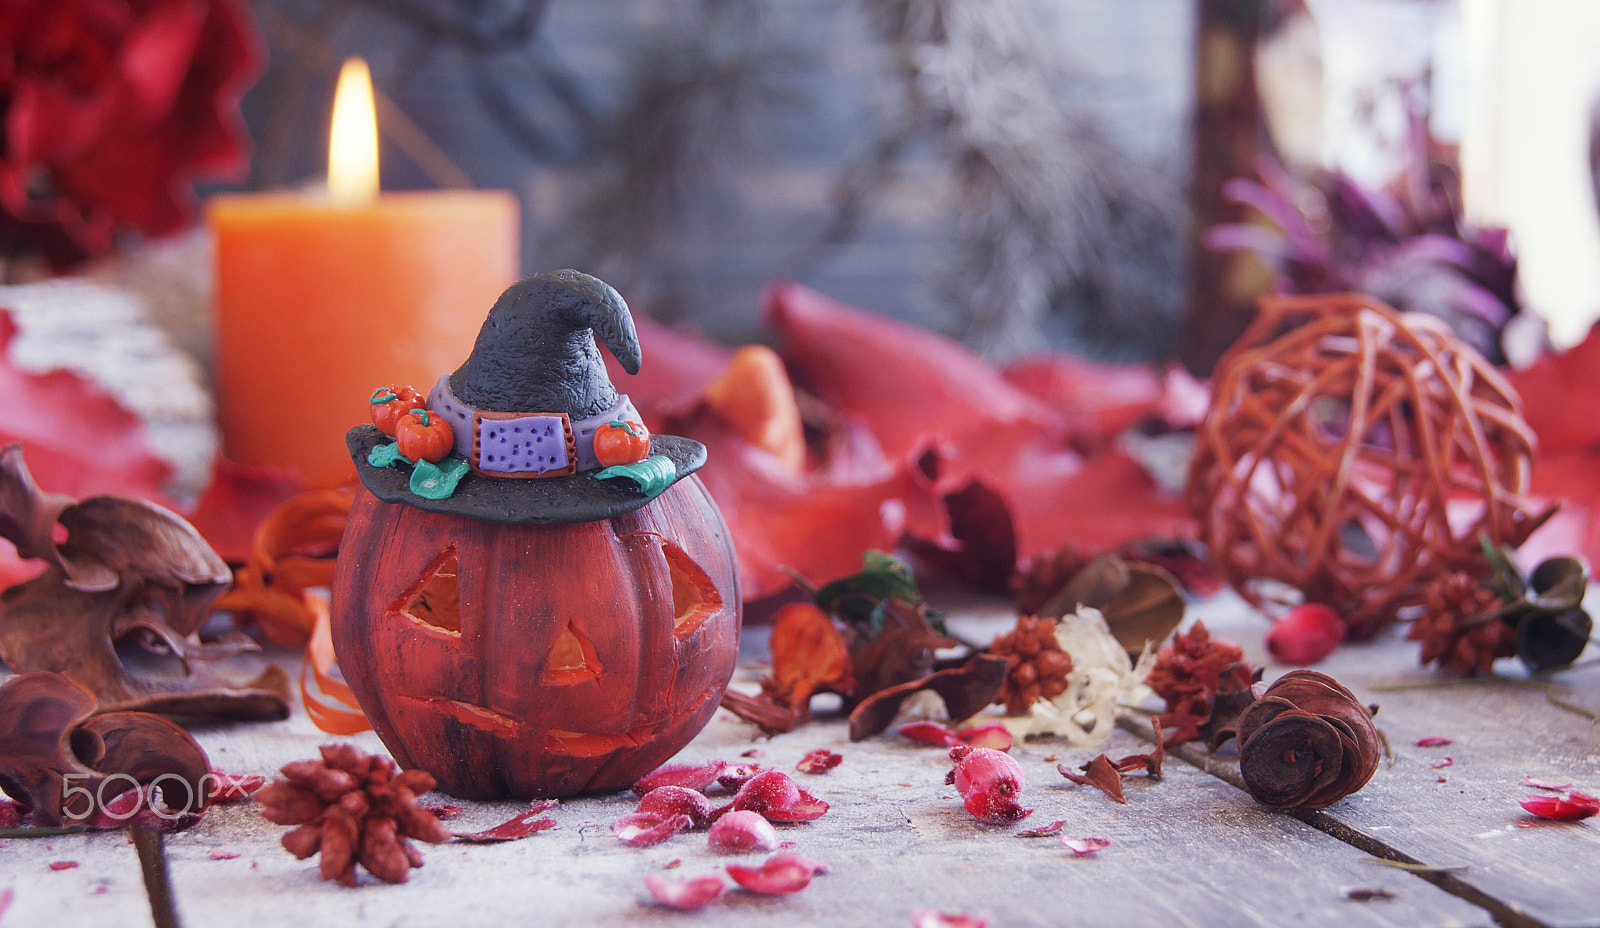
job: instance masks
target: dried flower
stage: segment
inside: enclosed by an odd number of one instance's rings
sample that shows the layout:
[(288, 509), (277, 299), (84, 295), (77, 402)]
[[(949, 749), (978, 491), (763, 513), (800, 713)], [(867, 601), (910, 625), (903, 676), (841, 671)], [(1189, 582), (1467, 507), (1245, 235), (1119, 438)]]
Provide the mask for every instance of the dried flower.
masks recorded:
[(1500, 598), (1469, 572), (1457, 571), (1438, 575), (1424, 585), (1422, 591), (1423, 613), (1410, 627), (1406, 638), (1422, 642), (1419, 658), (1421, 665), (1436, 662), (1440, 668), (1465, 676), (1490, 673), (1494, 660), (1516, 654), (1516, 631), (1495, 615), (1502, 605)]
[(1016, 799), (1024, 785), (1023, 771), (1014, 759), (1002, 752), (989, 749), (960, 746), (951, 749), (950, 757), (956, 764), (946, 778), (946, 782), (955, 786), (963, 798), (966, 809), (980, 821), (996, 824), (1012, 824), (1031, 814), (1033, 810), (1021, 808)]
[(1539, 817), (1553, 820), (1574, 821), (1590, 818), (1600, 813), (1600, 798), (1573, 789), (1566, 797), (1535, 795), (1526, 796), (1518, 803), (1528, 812)]
[[(1230, 641), (1212, 638), (1203, 622), (1197, 621), (1187, 633), (1174, 635), (1170, 644), (1160, 650), (1148, 677), (1148, 685), (1166, 701), (1167, 712), (1159, 718), (1161, 728), (1175, 727), (1179, 730), (1166, 738), (1166, 744), (1174, 745), (1205, 736), (1213, 741), (1213, 748), (1220, 743), (1219, 733), (1232, 723), (1232, 716), (1254, 699), (1249, 692), (1252, 680), (1260, 674), (1243, 661), (1243, 648)], [(1218, 701), (1226, 703), (1226, 711), (1218, 712)]]
[(1061, 649), (1056, 637), (1056, 619), (1020, 616), (1013, 630), (996, 638), (990, 647), (989, 653), (1008, 659), (1008, 671), (999, 695), (1010, 715), (1024, 715), (1035, 702), (1055, 698), (1067, 689), (1067, 675), (1073, 667), (1072, 657)]
[(1135, 663), (1111, 634), (1102, 616), (1095, 609), (1083, 608), (1074, 614), (1063, 616), (1056, 625), (1055, 636), (1061, 650), (1071, 656), (1073, 666), (1067, 675), (1067, 688), (1051, 700), (1036, 702), (1031, 707), (1031, 716), (1024, 734), (1058, 734), (1079, 747), (1103, 744), (1110, 738), (1119, 704), (1136, 702), (1148, 695), (1144, 682), (1154, 659), (1148, 652)]
[(1303, 666), (1318, 663), (1344, 640), (1345, 627), (1337, 612), (1330, 607), (1319, 603), (1303, 603), (1290, 609), (1275, 622), (1265, 639), (1266, 647), (1275, 659), (1282, 663)]
[(363, 753), (352, 745), (329, 745), (321, 747), (321, 759), (291, 763), (280, 769), (285, 779), (270, 784), (256, 794), (265, 818), (277, 824), (301, 826), (283, 836), (282, 845), (300, 860), (319, 853), (322, 878), (355, 886), (357, 862), (377, 878), (393, 883), (405, 882), (410, 868), (422, 866), (422, 856), (407, 838), (438, 844), (450, 840), (450, 834), (436, 818), (418, 805), (416, 797), (434, 788), (434, 777), (421, 770), (398, 772), (392, 759)]
[(1287, 674), (1274, 683), (1238, 717), (1237, 730), (1240, 743), (1240, 770), (1247, 789), (1260, 803), (1279, 808), (1320, 809), (1360, 789), (1375, 773), (1383, 747), (1370, 711), (1350, 691), (1325, 674), (1302, 670)]

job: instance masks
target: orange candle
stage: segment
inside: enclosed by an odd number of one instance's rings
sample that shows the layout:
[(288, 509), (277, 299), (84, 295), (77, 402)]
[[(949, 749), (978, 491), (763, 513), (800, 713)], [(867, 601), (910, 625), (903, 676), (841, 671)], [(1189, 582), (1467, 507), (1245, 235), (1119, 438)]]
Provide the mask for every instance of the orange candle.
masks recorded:
[(353, 469), (343, 440), (346, 429), (368, 421), (368, 397), (381, 385), (410, 383), (426, 394), (439, 375), (455, 368), (468, 354), (488, 307), (519, 273), (518, 208), (508, 191), (440, 191), (376, 195), (376, 130), (370, 129), (370, 167), (341, 176), (340, 122), (346, 112), (340, 90), (335, 109), (334, 154), (330, 160), (330, 196), (322, 197), (288, 193), (219, 196), (210, 202), (207, 214), (216, 239), (218, 383), (225, 456), (239, 463), (289, 466), (314, 483), (335, 480)]

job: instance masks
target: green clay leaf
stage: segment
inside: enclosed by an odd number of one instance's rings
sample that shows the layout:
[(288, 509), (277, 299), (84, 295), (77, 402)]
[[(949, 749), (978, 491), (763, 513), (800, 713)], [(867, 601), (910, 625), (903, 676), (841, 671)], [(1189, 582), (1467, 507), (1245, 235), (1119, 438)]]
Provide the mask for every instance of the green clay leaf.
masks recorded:
[(648, 497), (655, 497), (671, 485), (676, 476), (676, 467), (671, 459), (663, 455), (653, 455), (640, 462), (608, 467), (595, 474), (596, 479), (609, 479), (624, 477), (633, 480), (641, 492)]
[(375, 467), (389, 467), (407, 460), (399, 453), (397, 442), (390, 442), (372, 447), (368, 457), (368, 463)]
[(460, 481), (470, 468), (466, 461), (460, 458), (448, 457), (438, 464), (425, 461), (417, 461), (410, 479), (410, 491), (418, 497), (435, 500), (448, 498), (453, 494)]

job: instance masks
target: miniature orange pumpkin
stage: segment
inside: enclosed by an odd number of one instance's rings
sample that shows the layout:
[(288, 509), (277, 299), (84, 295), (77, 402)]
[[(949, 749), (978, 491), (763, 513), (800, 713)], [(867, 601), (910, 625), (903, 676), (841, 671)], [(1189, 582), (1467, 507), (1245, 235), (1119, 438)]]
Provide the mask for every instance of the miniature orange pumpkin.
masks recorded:
[(470, 799), (552, 797), (623, 789), (668, 759), (693, 738), (714, 713), (735, 664), (740, 602), (733, 548), (715, 506), (697, 478), (686, 477), (646, 506), (602, 521), (510, 526), (381, 500), (360, 487), (338, 557), (332, 630), (341, 668), (378, 734), (403, 767), (428, 770), (448, 794)]

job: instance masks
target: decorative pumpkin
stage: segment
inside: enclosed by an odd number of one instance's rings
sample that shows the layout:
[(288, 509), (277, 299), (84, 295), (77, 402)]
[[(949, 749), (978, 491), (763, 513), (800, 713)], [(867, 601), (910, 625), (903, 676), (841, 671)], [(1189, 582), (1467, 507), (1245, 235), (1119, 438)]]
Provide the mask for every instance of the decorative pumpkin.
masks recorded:
[(638, 370), (638, 345), (625, 303), (607, 284), (574, 271), (559, 271), (514, 284), (492, 309), (471, 359), (430, 393), (429, 411), (454, 425), (456, 451), (472, 468), (444, 500), (415, 497), (400, 469), (373, 464), (386, 438), (371, 425), (353, 429), (347, 439), (362, 480), (337, 560), (331, 629), (340, 667), (377, 733), (401, 765), (430, 772), (445, 792), (468, 799), (555, 797), (623, 789), (674, 755), (711, 719), (735, 666), (741, 603), (731, 539), (712, 499), (692, 473), (704, 461), (704, 447), (678, 436), (651, 436), (651, 468), (672, 475), (660, 484), (598, 478), (593, 435), (604, 424), (638, 418), (605, 377), (591, 328), (628, 370)]

